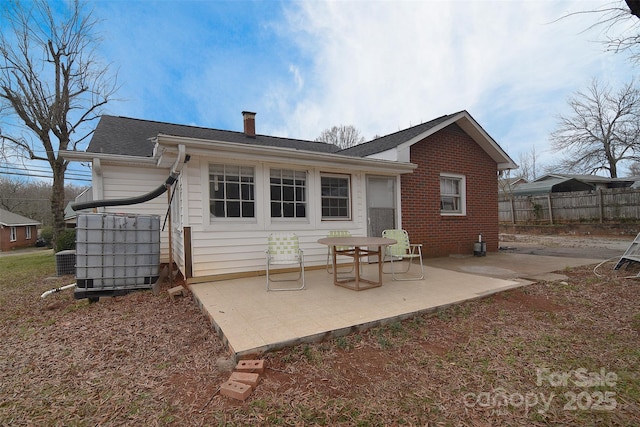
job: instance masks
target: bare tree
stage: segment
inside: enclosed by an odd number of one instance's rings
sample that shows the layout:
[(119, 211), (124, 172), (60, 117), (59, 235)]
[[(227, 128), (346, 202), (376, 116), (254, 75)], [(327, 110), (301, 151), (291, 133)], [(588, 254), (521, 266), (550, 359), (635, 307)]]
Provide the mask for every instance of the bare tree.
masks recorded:
[(603, 31), (605, 40), (603, 42), (606, 46), (607, 50), (616, 52), (629, 51), (631, 59), (636, 61), (640, 61), (640, 52), (633, 52), (640, 44), (640, 8), (640, 0), (619, 0), (616, 2), (609, 3), (597, 9), (572, 13), (564, 16), (559, 19), (563, 19), (573, 16), (587, 14), (596, 14), (600, 15), (599, 21), (589, 27), (588, 29), (600, 27)]
[(342, 125), (338, 126), (334, 126), (329, 129), (325, 129), (315, 141), (334, 144), (344, 149), (363, 143), (366, 140), (361, 136), (359, 131), (352, 125)]
[(0, 30), (0, 112), (3, 123), (0, 133), (0, 150), (5, 157), (13, 156), (45, 161), (51, 168), (53, 177), (51, 205), (54, 227), (54, 240), (64, 227), (64, 181), (68, 162), (59, 156), (59, 150), (76, 150), (92, 132), (91, 122), (99, 117), (102, 108), (113, 96), (117, 88), (116, 77), (109, 77), (108, 67), (99, 62), (92, 48), (99, 40), (94, 32), (97, 22), (79, 1), (56, 3), (56, 8), (46, 0), (23, 1), (15, 0), (2, 2), (3, 23)]
[[(624, 28), (620, 35), (613, 36), (609, 36), (607, 41), (608, 49), (616, 52), (625, 51), (631, 51), (637, 49), (640, 42), (640, 21), (637, 19), (640, 18), (640, 1), (636, 0), (624, 0), (628, 9), (624, 7), (615, 8), (611, 8), (605, 15), (604, 23), (608, 25), (608, 30), (613, 28), (620, 29)], [(631, 58), (637, 61), (640, 60), (640, 55), (637, 51), (631, 54)]]
[[(4, 209), (23, 216), (40, 221), (43, 226), (53, 226), (53, 220), (50, 208), (51, 192), (52, 190), (50, 185), (44, 181), (20, 179), (12, 179), (0, 176), (0, 208)], [(87, 188), (73, 185), (65, 185), (65, 192), (66, 196), (65, 201), (65, 205)]]
[(0, 177), (0, 208), (14, 213), (21, 214), (22, 208), (25, 204), (25, 199), (21, 196), (25, 194), (26, 181), (17, 179), (11, 180), (7, 178)]
[(567, 116), (560, 116), (558, 128), (551, 134), (552, 149), (557, 152), (562, 152), (563, 156), (558, 169), (566, 172), (594, 174), (599, 171), (606, 170), (610, 177), (617, 177), (620, 164), (640, 160), (640, 91), (634, 87), (634, 81), (628, 83), (615, 93), (609, 86), (602, 86), (595, 78), (584, 92), (576, 92), (568, 101), (572, 113)]
[[(0, 176), (0, 208), (4, 209), (17, 214), (40, 221), (43, 226), (53, 226), (53, 220), (49, 205), (51, 198), (51, 186), (47, 183), (43, 181), (20, 179), (12, 179)], [(66, 197), (65, 204), (71, 201), (86, 188), (72, 185), (67, 185), (65, 188)]]
[(538, 158), (535, 146), (531, 146), (530, 151), (520, 153), (518, 163), (518, 169), (511, 169), (501, 172), (499, 182), (499, 190), (501, 194), (512, 199), (514, 189), (522, 179), (525, 182), (534, 181), (537, 177), (537, 162)]
[(635, 162), (629, 166), (629, 172), (630, 176), (632, 176), (636, 177), (640, 176), (640, 162)]
[(529, 152), (520, 153), (518, 162), (519, 170), (518, 177), (526, 180), (527, 181), (534, 181), (537, 177), (537, 163), (538, 157), (536, 151), (535, 146), (532, 146)]
[(502, 171), (499, 173), (498, 186), (499, 196), (501, 200), (513, 198), (513, 182), (519, 178), (513, 175), (513, 169), (507, 169), (506, 171)]

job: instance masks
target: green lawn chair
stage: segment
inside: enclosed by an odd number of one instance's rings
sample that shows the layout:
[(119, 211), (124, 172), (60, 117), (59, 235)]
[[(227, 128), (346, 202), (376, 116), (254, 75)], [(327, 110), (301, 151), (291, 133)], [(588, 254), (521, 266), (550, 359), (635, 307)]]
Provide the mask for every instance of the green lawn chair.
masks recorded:
[[(406, 280), (422, 280), (424, 277), (424, 272), (421, 249), (422, 244), (411, 244), (409, 238), (408, 233), (403, 229), (388, 229), (383, 231), (382, 237), (396, 240), (396, 244), (385, 247), (383, 262), (389, 259), (391, 264), (391, 272), (384, 272), (392, 275), (392, 279), (397, 281)], [(421, 271), (420, 277), (396, 277), (397, 272), (403, 274), (408, 273), (415, 258), (419, 259)], [(398, 272), (394, 271), (394, 259), (402, 261), (406, 259), (409, 261), (406, 270)]]
[[(303, 251), (299, 246), (299, 241), (298, 236), (294, 233), (272, 233), (268, 239), (268, 247), (266, 251), (266, 261), (267, 291), (303, 290), (305, 286), (304, 263)], [(271, 266), (284, 266), (286, 265), (299, 265), (299, 271), (298, 277), (294, 279), (282, 279), (274, 280), (271, 271)], [(271, 282), (299, 282), (301, 278), (301, 286), (297, 287), (291, 287), (275, 288), (271, 287)]]
[[(327, 272), (333, 275), (333, 262), (332, 264), (333, 247), (329, 245), (327, 249), (327, 260), (326, 264)], [(336, 237), (351, 237), (351, 233), (347, 230), (329, 230), (327, 237), (331, 238)], [(337, 246), (336, 249), (339, 250), (345, 250), (352, 249), (352, 247), (346, 246)], [(353, 263), (350, 270), (342, 271), (338, 273), (349, 273), (353, 272)]]

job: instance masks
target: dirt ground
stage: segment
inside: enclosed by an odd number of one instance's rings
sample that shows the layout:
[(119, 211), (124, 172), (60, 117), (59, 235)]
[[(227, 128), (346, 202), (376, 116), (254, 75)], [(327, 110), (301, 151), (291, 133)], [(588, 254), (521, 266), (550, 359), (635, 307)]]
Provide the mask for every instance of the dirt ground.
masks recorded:
[[(640, 295), (634, 270), (613, 270), (611, 263), (595, 274), (591, 265), (562, 272), (570, 278), (561, 282), (542, 282), (403, 321), (319, 343), (301, 345), (260, 356), (268, 366), (257, 387), (244, 402), (219, 395), (218, 388), (229, 376), (233, 365), (224, 346), (194, 302), (188, 297), (172, 301), (164, 291), (158, 297), (147, 291), (102, 300), (96, 304), (73, 300), (71, 293), (60, 292), (43, 299), (41, 292), (68, 283), (73, 277), (38, 277), (26, 286), (11, 286), (0, 290), (0, 426), (119, 426), (124, 425), (199, 426), (222, 425), (467, 426), (508, 425), (512, 426), (583, 425), (640, 426), (640, 375), (638, 371), (640, 327)], [(539, 247), (540, 241), (524, 241), (502, 241), (506, 245)], [(576, 248), (577, 242), (567, 242), (546, 248)], [(578, 247), (582, 252), (597, 242), (591, 239)], [(165, 291), (176, 282), (162, 284)], [(628, 247), (628, 238), (618, 244)]]

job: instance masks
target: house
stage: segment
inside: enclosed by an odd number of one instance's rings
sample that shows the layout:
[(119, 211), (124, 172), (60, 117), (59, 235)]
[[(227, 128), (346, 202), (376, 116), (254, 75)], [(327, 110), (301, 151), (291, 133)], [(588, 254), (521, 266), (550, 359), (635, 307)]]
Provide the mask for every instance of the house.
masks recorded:
[(501, 196), (503, 196), (506, 194), (512, 194), (513, 190), (517, 187), (522, 184), (526, 184), (528, 182), (525, 178), (521, 177), (505, 177), (503, 178), (499, 178), (498, 186), (498, 190)]
[(92, 201), (92, 193), (91, 188), (87, 188), (78, 195), (73, 202), (70, 202), (65, 206), (64, 213), (65, 228), (75, 228), (77, 224), (77, 215), (81, 213), (90, 213), (93, 211), (90, 209), (86, 209), (82, 211), (77, 211), (72, 208), (72, 205), (76, 203), (88, 202)]
[[(327, 248), (316, 242), (331, 230), (348, 230), (353, 235), (379, 236), (385, 228), (406, 228), (413, 243), (424, 243), (424, 256), (443, 256), (451, 254), (471, 254), (480, 233), (490, 252), (498, 249), (497, 179), (499, 171), (515, 168), (515, 163), (466, 111), (461, 111), (343, 150), (331, 144), (256, 134), (255, 113), (243, 112), (244, 131), (236, 132), (111, 116), (102, 116), (86, 152), (67, 151), (60, 153), (69, 160), (92, 162), (92, 206), (100, 211), (157, 214), (162, 215), (161, 262), (172, 260), (188, 280), (193, 282), (264, 273), (266, 239), (271, 232), (292, 231), (299, 235), (307, 267), (325, 266)], [(76, 204), (77, 208), (88, 208), (88, 204)], [(170, 184), (170, 192), (162, 192)]]
[(11, 212), (0, 208), (0, 251), (6, 251), (23, 247), (35, 246), (37, 238), (37, 228), (41, 223), (34, 220)]

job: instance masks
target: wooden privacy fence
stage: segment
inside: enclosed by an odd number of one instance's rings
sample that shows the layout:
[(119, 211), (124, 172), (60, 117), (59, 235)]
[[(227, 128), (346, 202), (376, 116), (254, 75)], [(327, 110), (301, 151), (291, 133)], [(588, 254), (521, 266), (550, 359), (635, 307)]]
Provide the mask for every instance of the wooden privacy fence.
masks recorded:
[(499, 199), (499, 223), (518, 224), (556, 224), (582, 222), (603, 223), (603, 222), (636, 220), (640, 218), (640, 189), (622, 188), (624, 189), (600, 189), (592, 191), (571, 192), (526, 196), (519, 196), (501, 195)]

